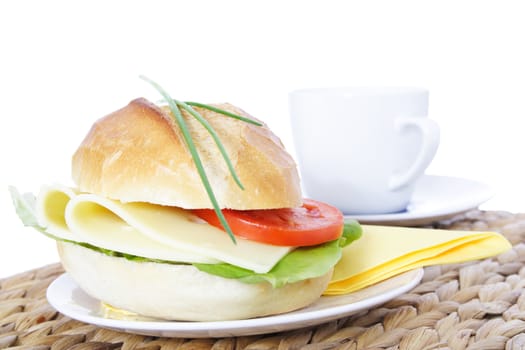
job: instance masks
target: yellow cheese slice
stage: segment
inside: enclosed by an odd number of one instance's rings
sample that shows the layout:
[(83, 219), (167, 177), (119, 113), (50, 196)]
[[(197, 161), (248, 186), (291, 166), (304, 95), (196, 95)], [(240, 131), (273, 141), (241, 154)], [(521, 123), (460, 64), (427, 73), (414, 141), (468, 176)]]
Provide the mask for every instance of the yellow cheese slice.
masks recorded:
[(70, 200), (77, 195), (76, 191), (68, 187), (59, 185), (53, 185), (51, 186), (42, 186), (36, 200), (36, 217), (40, 226), (46, 228), (47, 232), (59, 238), (75, 240), (69, 230), (65, 221), (65, 209)]
[(202, 263), (216, 263), (221, 262), (216, 259), (200, 256), (194, 253), (181, 251), (152, 240), (121, 220), (109, 211), (105, 212), (103, 216), (93, 217), (94, 222), (105, 227), (106, 231), (94, 229), (91, 233), (88, 229), (71, 229), (66, 220), (66, 211), (72, 199), (77, 198), (77, 193), (69, 188), (58, 185), (54, 186), (43, 186), (36, 201), (36, 213), (40, 226), (45, 227), (47, 232), (56, 237), (81, 243), (87, 243), (97, 247), (147, 258), (191, 263), (195, 262)]
[(492, 232), (459, 231), (413, 228), (362, 225), (363, 233), (361, 238), (344, 248), (342, 258), (336, 266), (333, 277), (324, 295), (336, 295), (348, 293), (358, 290), (406, 271), (420, 267), (438, 264), (456, 263), (484, 258), (496, 255), (511, 248), (511, 244), (500, 234)]
[(280, 260), (291, 251), (291, 247), (275, 246), (237, 238), (237, 244), (233, 243), (225, 232), (206, 223), (190, 213), (179, 208), (142, 203), (123, 203), (91, 194), (77, 194), (59, 187), (51, 187), (41, 192), (37, 201), (38, 216), (50, 234), (76, 241), (88, 243), (99, 247), (149, 258), (185, 262), (198, 262), (211, 263), (224, 262), (262, 273), (268, 272)]

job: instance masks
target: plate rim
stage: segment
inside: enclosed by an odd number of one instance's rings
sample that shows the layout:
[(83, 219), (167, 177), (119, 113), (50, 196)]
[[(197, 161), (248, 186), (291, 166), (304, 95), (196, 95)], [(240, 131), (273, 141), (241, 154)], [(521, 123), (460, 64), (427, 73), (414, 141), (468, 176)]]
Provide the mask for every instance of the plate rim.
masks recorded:
[[(266, 334), (312, 326), (344, 317), (368, 308), (382, 304), (412, 289), (422, 280), (424, 273), (423, 267), (404, 272), (413, 274), (413, 278), (404, 284), (368, 298), (352, 303), (342, 305), (310, 310), (307, 308), (282, 314), (250, 319), (238, 320), (193, 322), (187, 321), (132, 321), (111, 319), (74, 311), (75, 306), (83, 306), (76, 304), (71, 300), (57, 300), (58, 295), (63, 293), (63, 284), (69, 283), (70, 287), (67, 291), (81, 293), (92, 301), (98, 301), (82, 291), (67, 272), (56, 278), (49, 286), (46, 292), (47, 300), (56, 310), (73, 319), (105, 328), (137, 334), (171, 337), (212, 338)], [(334, 298), (348, 296), (343, 294), (342, 296), (323, 296), (320, 298)]]
[[(439, 181), (451, 181), (468, 183), (472, 185), (476, 185), (481, 188), (478, 195), (471, 200), (468, 205), (466, 204), (453, 206), (447, 205), (437, 210), (425, 212), (415, 212), (405, 211), (396, 213), (376, 214), (344, 214), (345, 220), (354, 219), (364, 223), (387, 223), (391, 224), (412, 221), (428, 219), (442, 218), (458, 214), (473, 209), (492, 198), (495, 194), (495, 189), (488, 184), (476, 180), (460, 177), (436, 175), (425, 174), (421, 179), (439, 179)], [(418, 190), (417, 184), (413, 196)], [(420, 225), (421, 221), (416, 224)], [(412, 200), (409, 205), (413, 203)]]

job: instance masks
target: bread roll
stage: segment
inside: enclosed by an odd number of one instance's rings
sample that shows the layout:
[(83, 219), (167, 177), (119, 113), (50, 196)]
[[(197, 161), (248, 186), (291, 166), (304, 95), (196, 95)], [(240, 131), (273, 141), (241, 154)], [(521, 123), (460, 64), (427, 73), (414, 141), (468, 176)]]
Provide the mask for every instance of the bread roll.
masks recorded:
[[(80, 191), (93, 193), (125, 202), (144, 202), (188, 208), (213, 208), (180, 130), (176, 125), (168, 108), (159, 107), (140, 97), (123, 108), (97, 121), (79, 147), (72, 159), (72, 176)], [(220, 207), (243, 210), (254, 209), (263, 209), (300, 206), (302, 201), (298, 174), (294, 160), (285, 150), (280, 140), (265, 126), (257, 126), (201, 108), (195, 108), (214, 128), (222, 142), (245, 189), (240, 189), (231, 176), (226, 164), (212, 138), (200, 123), (183, 110), (183, 115), (188, 125)], [(217, 107), (251, 118), (247, 113), (229, 104), (222, 104)]]

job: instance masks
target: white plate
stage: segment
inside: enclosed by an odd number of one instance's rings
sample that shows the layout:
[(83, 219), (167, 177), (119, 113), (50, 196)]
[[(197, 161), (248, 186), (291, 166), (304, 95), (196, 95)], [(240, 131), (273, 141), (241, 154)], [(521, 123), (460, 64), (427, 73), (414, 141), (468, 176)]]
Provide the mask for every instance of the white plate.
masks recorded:
[(422, 225), (449, 217), (469, 210), (477, 207), (489, 199), (494, 195), (494, 191), (490, 186), (476, 181), (453, 177), (425, 175), (417, 183), (411, 200), (406, 210), (402, 212), (387, 214), (349, 215), (345, 215), (346, 219), (357, 219), (360, 223), (371, 224), (395, 225), (404, 226), (417, 226)]
[(99, 315), (100, 303), (83, 292), (67, 273), (62, 275), (52, 282), (47, 291), (47, 298), (50, 304), (60, 312), (74, 319), (106, 328), (132, 333), (155, 336), (196, 338), (209, 337), (228, 337), (278, 332), (312, 326), (350, 315), (360, 311), (366, 310), (392, 299), (410, 290), (419, 283), (423, 275), (423, 269), (416, 269), (404, 273), (357, 292), (339, 296), (324, 296), (311, 306), (292, 312), (280, 315), (252, 319), (208, 322), (149, 321), (127, 321), (104, 318)]

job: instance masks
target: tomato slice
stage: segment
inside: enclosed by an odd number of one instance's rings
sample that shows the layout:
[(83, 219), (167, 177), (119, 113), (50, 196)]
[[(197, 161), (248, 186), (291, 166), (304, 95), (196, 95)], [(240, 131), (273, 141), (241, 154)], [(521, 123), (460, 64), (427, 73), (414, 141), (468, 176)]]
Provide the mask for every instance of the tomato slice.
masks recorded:
[[(285, 246), (309, 246), (321, 244), (339, 238), (342, 233), (344, 222), (343, 214), (336, 208), (327, 204), (309, 199), (304, 199), (302, 207), (260, 210), (249, 210), (243, 211), (226, 209), (222, 211), (235, 236), (241, 237), (251, 240), (274, 245)], [(213, 209), (198, 209), (191, 211), (196, 215), (213, 226), (223, 229)]]

